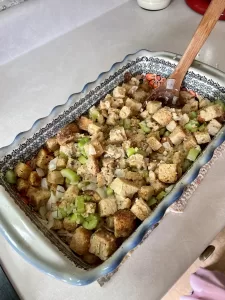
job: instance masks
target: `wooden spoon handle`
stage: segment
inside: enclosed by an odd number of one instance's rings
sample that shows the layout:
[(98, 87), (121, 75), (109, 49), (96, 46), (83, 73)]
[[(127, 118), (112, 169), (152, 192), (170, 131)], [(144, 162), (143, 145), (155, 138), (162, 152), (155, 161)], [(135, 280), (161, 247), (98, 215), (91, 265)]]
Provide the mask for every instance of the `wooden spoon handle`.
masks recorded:
[(200, 50), (207, 39), (218, 20), (225, 8), (225, 0), (212, 0), (199, 25), (195, 33), (184, 54), (178, 64), (176, 68), (169, 78), (175, 79), (174, 89), (180, 90), (181, 85), (185, 75)]

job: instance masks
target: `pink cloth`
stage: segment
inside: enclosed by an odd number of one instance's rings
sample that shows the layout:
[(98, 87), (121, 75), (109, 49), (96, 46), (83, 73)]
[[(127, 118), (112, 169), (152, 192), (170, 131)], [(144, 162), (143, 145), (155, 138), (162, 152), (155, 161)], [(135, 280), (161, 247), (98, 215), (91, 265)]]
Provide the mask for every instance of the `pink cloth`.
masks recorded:
[(192, 274), (190, 278), (190, 283), (193, 290), (193, 291), (192, 295), (188, 296), (183, 296), (182, 295), (181, 300), (200, 300), (198, 299), (205, 300), (225, 300), (225, 275), (217, 271), (211, 271), (202, 268), (198, 269), (196, 273)]

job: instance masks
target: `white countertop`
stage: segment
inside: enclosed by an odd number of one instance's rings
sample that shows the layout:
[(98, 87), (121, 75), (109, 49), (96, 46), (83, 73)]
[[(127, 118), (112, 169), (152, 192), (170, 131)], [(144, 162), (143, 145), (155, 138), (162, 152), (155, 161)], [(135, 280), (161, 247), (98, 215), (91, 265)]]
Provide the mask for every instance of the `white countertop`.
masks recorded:
[[(76, 7), (73, 1), (30, 0), (20, 5), (0, 13), (0, 41), (5, 46), (0, 48), (0, 105), (0, 147), (11, 143), (17, 133), (29, 129), (35, 120), (48, 114), (55, 105), (63, 103), (71, 93), (80, 91), (86, 82), (95, 80), (100, 72), (108, 70), (114, 62), (122, 60), (128, 54), (143, 48), (154, 50), (163, 50), (179, 53), (183, 52), (201, 17), (185, 6), (184, 0), (174, 0), (166, 10), (151, 12), (140, 9), (134, 0), (129, 1), (115, 0), (108, 4), (101, 5), (107, 1), (96, 0), (89, 13), (83, 16), (85, 5), (94, 1), (75, 1), (80, 4)], [(107, 284), (102, 288), (96, 283), (83, 287), (74, 287), (58, 281), (42, 273), (26, 262), (0, 237), (0, 255), (1, 261), (21, 298), (38, 300), (47, 299), (57, 300), (88, 299), (142, 299), (159, 300), (224, 226), (225, 201), (222, 189), (224, 178), (225, 157), (221, 157), (210, 170), (205, 179), (192, 198), (183, 215), (168, 214), (140, 248), (136, 250)], [(197, 59), (225, 71), (224, 46), (225, 22), (219, 22)], [(44, 9), (43, 2), (48, 3), (48, 8)], [(35, 37), (32, 41), (32, 32), (37, 32)], [(15, 34), (16, 29), (20, 29), (20, 34)]]

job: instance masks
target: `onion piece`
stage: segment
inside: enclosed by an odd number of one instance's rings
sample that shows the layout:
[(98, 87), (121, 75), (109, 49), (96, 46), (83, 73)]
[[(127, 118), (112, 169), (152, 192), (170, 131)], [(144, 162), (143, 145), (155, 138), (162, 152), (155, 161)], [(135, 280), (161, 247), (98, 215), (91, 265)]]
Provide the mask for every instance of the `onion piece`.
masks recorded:
[(91, 144), (86, 144), (84, 147), (84, 149), (86, 153), (88, 156), (91, 155), (96, 155), (96, 151), (93, 145)]
[(123, 169), (116, 169), (115, 171), (115, 175), (119, 178), (121, 178), (125, 176), (125, 173)]
[(96, 191), (102, 199), (106, 198), (107, 196), (106, 191), (103, 187), (101, 188), (97, 188)]
[(54, 223), (54, 219), (52, 215), (52, 213), (49, 213), (47, 217), (48, 221), (47, 225), (45, 226), (49, 229), (51, 229), (53, 227)]
[(64, 187), (63, 187), (59, 185), (57, 185), (56, 192), (56, 197), (57, 199), (61, 199), (63, 196), (65, 192), (65, 191)]
[(58, 210), (56, 210), (52, 212), (52, 217), (55, 219), (59, 219), (59, 220), (63, 218), (63, 217), (60, 211)]
[(54, 205), (54, 203), (55, 205), (58, 199), (57, 198), (51, 190), (51, 195), (46, 205), (46, 207), (47, 211), (51, 211)]
[(91, 183), (81, 189), (84, 191), (88, 190), (92, 190), (95, 191), (97, 188), (97, 184), (95, 183)]
[(43, 189), (48, 190), (48, 183), (46, 178), (42, 178), (41, 183), (42, 190)]
[(49, 163), (48, 167), (49, 171), (57, 170), (56, 169), (57, 158), (58, 160), (57, 156), (56, 158), (52, 159)]
[(44, 171), (40, 168), (36, 168), (36, 171), (39, 177), (44, 177), (45, 175)]

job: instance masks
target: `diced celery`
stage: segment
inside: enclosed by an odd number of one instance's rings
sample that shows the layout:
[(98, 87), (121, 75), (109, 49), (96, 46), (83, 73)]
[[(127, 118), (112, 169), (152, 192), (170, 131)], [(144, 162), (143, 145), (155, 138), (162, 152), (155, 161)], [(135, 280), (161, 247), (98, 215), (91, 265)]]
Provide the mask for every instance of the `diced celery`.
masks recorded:
[(84, 213), (85, 211), (84, 196), (77, 196), (76, 199), (76, 211), (79, 213)]
[(201, 152), (201, 148), (199, 147), (195, 147), (197, 148), (191, 148), (188, 153), (187, 158), (187, 159), (191, 161), (195, 161), (200, 153)]
[(143, 121), (139, 123), (139, 125), (141, 129), (144, 133), (150, 133), (151, 131), (151, 130), (147, 125), (145, 121)]
[(131, 127), (131, 120), (129, 119), (125, 119), (123, 123), (124, 129), (130, 129)]
[(85, 201), (89, 201), (93, 199), (92, 198), (90, 195), (85, 195), (83, 196)]
[(156, 197), (157, 200), (160, 201), (168, 194), (164, 191), (161, 191)]
[(90, 140), (89, 137), (83, 137), (84, 138), (80, 138), (78, 141), (78, 146), (79, 148), (83, 148), (85, 144), (87, 144), (89, 141)]
[(83, 224), (82, 224), (85, 229), (92, 230), (96, 228), (98, 224), (100, 218), (99, 217), (97, 214), (91, 214), (84, 220)]
[(200, 132), (205, 131), (206, 128), (206, 124), (202, 124), (198, 129), (198, 131), (202, 131)]
[(77, 186), (78, 186), (79, 189), (82, 189), (91, 183), (87, 182), (89, 181), (81, 181), (83, 182), (79, 182)]
[(16, 184), (17, 180), (17, 178), (15, 172), (12, 170), (8, 170), (5, 175), (5, 178), (8, 183), (12, 184)]
[(161, 128), (159, 131), (159, 135), (162, 136), (165, 134), (166, 130), (166, 128)]
[(90, 108), (89, 113), (89, 117), (93, 120), (91, 121), (97, 122), (100, 115), (100, 113), (95, 107), (91, 107), (93, 108)]
[(157, 199), (155, 197), (151, 197), (147, 202), (148, 206), (151, 206), (157, 203)]
[(78, 159), (78, 161), (82, 164), (86, 164), (87, 160), (88, 159), (84, 156), (80, 156)]
[(190, 120), (185, 126), (185, 129), (191, 132), (196, 132), (198, 129), (199, 125), (200, 125), (198, 121), (194, 120)]
[(168, 137), (170, 134), (169, 130), (168, 132), (167, 130), (164, 134), (164, 137)]
[(128, 148), (126, 151), (128, 157), (129, 157), (137, 153), (138, 149), (139, 148)]
[(106, 191), (107, 196), (110, 196), (114, 194), (114, 192), (109, 186), (108, 188), (107, 186)]
[(183, 172), (185, 172), (189, 169), (192, 164), (192, 162), (190, 160), (186, 159), (183, 164), (182, 169)]
[(189, 114), (189, 118), (192, 119), (196, 119), (197, 117), (197, 112), (193, 111), (192, 110)]
[[(62, 218), (65, 218), (69, 213), (68, 214), (66, 209), (68, 208), (64, 209), (66, 208), (60, 208), (59, 206), (58, 210), (59, 216), (62, 216)], [(70, 214), (72, 211), (71, 209), (71, 211)]]
[(73, 170), (66, 168), (67, 169), (62, 169), (61, 172), (62, 176), (68, 179), (68, 181), (69, 179), (71, 184), (79, 182), (81, 179), (80, 180), (80, 176), (77, 175)]
[(74, 221), (78, 224), (82, 224), (84, 221), (83, 215), (82, 217), (79, 213), (73, 213), (70, 218), (71, 221)]
[(60, 151), (59, 153), (59, 157), (63, 158), (68, 159), (68, 157), (65, 153)]

